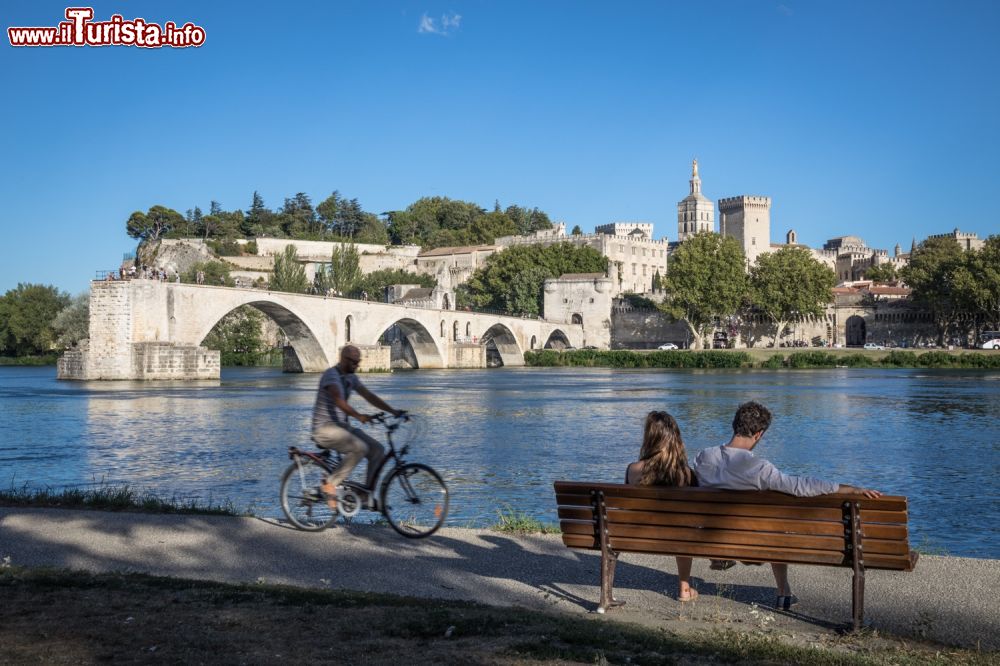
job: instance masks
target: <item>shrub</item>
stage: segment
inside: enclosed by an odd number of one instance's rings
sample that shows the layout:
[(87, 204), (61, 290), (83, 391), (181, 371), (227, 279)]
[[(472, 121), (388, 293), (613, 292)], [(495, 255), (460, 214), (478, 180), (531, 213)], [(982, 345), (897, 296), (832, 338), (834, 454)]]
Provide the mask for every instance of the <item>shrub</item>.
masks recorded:
[(243, 249), (234, 239), (225, 239), (219, 240), (213, 239), (206, 242), (208, 246), (217, 256), (238, 256), (242, 254)]
[(894, 350), (880, 360), (881, 364), (896, 367), (917, 367), (917, 356), (914, 352), (898, 351)]
[(918, 364), (923, 367), (950, 367), (956, 364), (956, 357), (942, 351), (935, 351), (922, 354), (917, 359)]
[(839, 359), (839, 364), (848, 366), (849, 367), (871, 367), (874, 363), (871, 357), (864, 354), (857, 353), (844, 356)]
[(785, 367), (785, 361), (784, 356), (779, 354), (775, 354), (761, 364), (761, 368), (775, 369), (779, 369)]
[(831, 367), (841, 364), (838, 360), (837, 356), (831, 353), (820, 351), (811, 351), (807, 352), (798, 352), (790, 354), (787, 361), (788, 366), (792, 368)]
[(258, 255), (258, 247), (255, 240), (252, 240), (243, 245), (243, 253), (251, 255)]

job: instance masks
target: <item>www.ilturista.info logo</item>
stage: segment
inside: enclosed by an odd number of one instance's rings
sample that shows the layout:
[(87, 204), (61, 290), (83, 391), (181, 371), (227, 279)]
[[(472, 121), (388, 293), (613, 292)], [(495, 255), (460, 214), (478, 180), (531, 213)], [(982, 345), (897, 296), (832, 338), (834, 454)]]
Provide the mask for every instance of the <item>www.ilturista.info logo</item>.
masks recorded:
[(92, 21), (94, 14), (93, 7), (70, 7), (65, 10), (66, 21), (62, 21), (55, 27), (9, 27), (7, 31), (11, 46), (21, 47), (84, 46), (135, 46), (145, 48), (171, 47), (175, 48), (198, 47), (205, 43), (206, 33), (203, 28), (188, 22), (179, 27), (171, 20), (162, 26), (139, 17), (128, 21), (116, 13), (107, 21)]

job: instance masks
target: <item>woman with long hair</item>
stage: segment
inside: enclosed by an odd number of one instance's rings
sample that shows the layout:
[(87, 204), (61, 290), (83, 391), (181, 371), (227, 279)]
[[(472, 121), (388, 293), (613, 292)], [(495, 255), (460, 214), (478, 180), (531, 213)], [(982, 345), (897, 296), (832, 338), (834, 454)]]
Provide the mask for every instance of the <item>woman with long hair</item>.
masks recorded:
[[(697, 485), (697, 479), (688, 465), (686, 453), (678, 424), (671, 415), (663, 411), (652, 411), (646, 416), (643, 440), (639, 460), (630, 464), (627, 469), (626, 483), (641, 486), (650, 486), (659, 485), (680, 487)], [(682, 602), (693, 601), (698, 595), (697, 591), (690, 586), (690, 576), (692, 565), (692, 557), (676, 556), (679, 584), (678, 600)]]

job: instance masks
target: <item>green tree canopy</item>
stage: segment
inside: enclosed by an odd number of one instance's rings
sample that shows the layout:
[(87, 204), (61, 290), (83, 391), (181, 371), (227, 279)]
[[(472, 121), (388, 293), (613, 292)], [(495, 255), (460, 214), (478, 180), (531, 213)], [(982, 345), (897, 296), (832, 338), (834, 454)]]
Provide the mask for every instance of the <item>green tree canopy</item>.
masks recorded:
[(259, 362), (261, 354), (267, 350), (260, 331), (266, 316), (251, 306), (241, 306), (228, 314), (215, 325), (203, 342), (204, 346), (220, 351), (220, 360), (222, 365), (255, 365)]
[(707, 334), (716, 317), (730, 316), (736, 313), (747, 292), (747, 276), (745, 272), (745, 257), (738, 241), (731, 237), (725, 237), (709, 232), (694, 235), (680, 245), (670, 257), (667, 274), (662, 281), (668, 299), (659, 307), (674, 318), (685, 321), (693, 335), (694, 347), (701, 350), (703, 336)]
[(944, 236), (927, 238), (911, 253), (910, 262), (901, 272), (903, 280), (911, 287), (913, 301), (931, 312), (938, 334), (938, 343), (943, 344), (950, 328), (956, 324), (962, 313), (962, 294), (957, 290), (956, 273), (966, 261), (962, 248), (954, 238)]
[(360, 268), (360, 257), (356, 247), (353, 243), (341, 243), (334, 246), (329, 267), (316, 271), (315, 286), (320, 293), (327, 293), (330, 289), (343, 295), (350, 295), (359, 290), (358, 284), (362, 276)]
[(60, 291), (54, 286), (21, 283), (14, 289), (8, 291), (0, 300), (0, 354), (12, 356), (26, 356), (44, 354), (51, 351), (56, 341), (56, 334), (53, 328), (53, 323), (57, 316), (70, 302), (68, 294)]
[(145, 213), (136, 210), (129, 218), (126, 225), (128, 235), (143, 242), (155, 241), (174, 227), (185, 224), (185, 218), (175, 210), (159, 205), (154, 205)]
[(896, 266), (888, 262), (867, 268), (863, 277), (876, 283), (886, 283), (896, 281), (899, 276)]
[(305, 274), (305, 268), (298, 260), (296, 246), (289, 244), (281, 254), (275, 256), (273, 272), (270, 279), (270, 290), (297, 293), (307, 293), (310, 286)]
[(433, 288), (438, 283), (434, 277), (424, 274), (419, 274), (397, 269), (382, 269), (363, 275), (355, 287), (356, 292), (366, 291), (373, 300), (380, 300), (387, 286), (400, 284), (409, 285), (417, 285), (427, 288)]
[(778, 347), (778, 338), (788, 322), (805, 316), (820, 317), (832, 299), (832, 289), (836, 282), (836, 276), (832, 270), (815, 259), (809, 251), (801, 247), (785, 246), (778, 250), (760, 255), (750, 272), (750, 298), (757, 311), (765, 315), (774, 324), (774, 346)]
[(566, 273), (606, 273), (608, 259), (592, 248), (574, 246), (568, 242), (546, 246), (536, 245), (516, 245), (489, 257), (484, 266), (474, 272), (468, 283), (457, 290), (458, 304), (518, 314), (539, 315), (543, 310), (543, 288), (545, 279), (557, 277)]
[(458, 246), (493, 243), (498, 236), (527, 233), (552, 226), (547, 215), (536, 208), (528, 209), (513, 205), (501, 211), (498, 201), (489, 213), (476, 204), (444, 197), (426, 197), (418, 200), (402, 211), (389, 211), (387, 229), (391, 242), (398, 244), (416, 244), (428, 249), (449, 246)]
[(233, 286), (234, 282), (230, 276), (230, 272), (229, 265), (220, 261), (209, 260), (211, 261), (199, 262), (191, 266), (186, 272), (181, 275), (182, 282), (187, 283), (197, 283), (197, 274), (201, 271), (204, 275), (204, 284), (215, 286)]
[(57, 337), (56, 341), (58, 345), (64, 348), (72, 347), (80, 341), (89, 337), (89, 293), (85, 292), (72, 298), (68, 305), (59, 311), (52, 324), (52, 328)]

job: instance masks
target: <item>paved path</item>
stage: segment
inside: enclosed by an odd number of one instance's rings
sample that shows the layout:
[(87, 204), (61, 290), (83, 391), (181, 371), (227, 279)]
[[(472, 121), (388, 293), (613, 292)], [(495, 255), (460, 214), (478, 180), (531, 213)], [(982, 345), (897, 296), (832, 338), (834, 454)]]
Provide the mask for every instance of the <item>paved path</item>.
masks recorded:
[[(0, 508), (0, 558), (22, 566), (50, 566), (99, 572), (126, 571), (232, 582), (261, 582), (467, 600), (583, 614), (593, 610), (599, 597), (599, 555), (566, 549), (556, 535), (515, 536), (485, 530), (445, 529), (427, 540), (405, 540), (387, 528), (356, 525), (307, 534), (266, 519)], [(738, 566), (724, 572), (709, 571), (707, 561), (695, 560), (694, 574), (701, 597), (694, 603), (681, 604), (674, 599), (676, 580), (673, 558), (624, 554), (617, 568), (616, 595), (629, 604), (608, 616), (681, 631), (707, 627), (778, 632), (800, 643), (827, 641), (851, 617), (850, 570), (821, 567), (792, 567), (792, 585), (801, 602), (792, 613), (771, 611), (766, 605), (774, 599), (769, 567)], [(866, 586), (866, 620), (880, 632), (990, 650), (1000, 649), (1000, 561), (924, 556), (912, 573), (869, 571)]]

